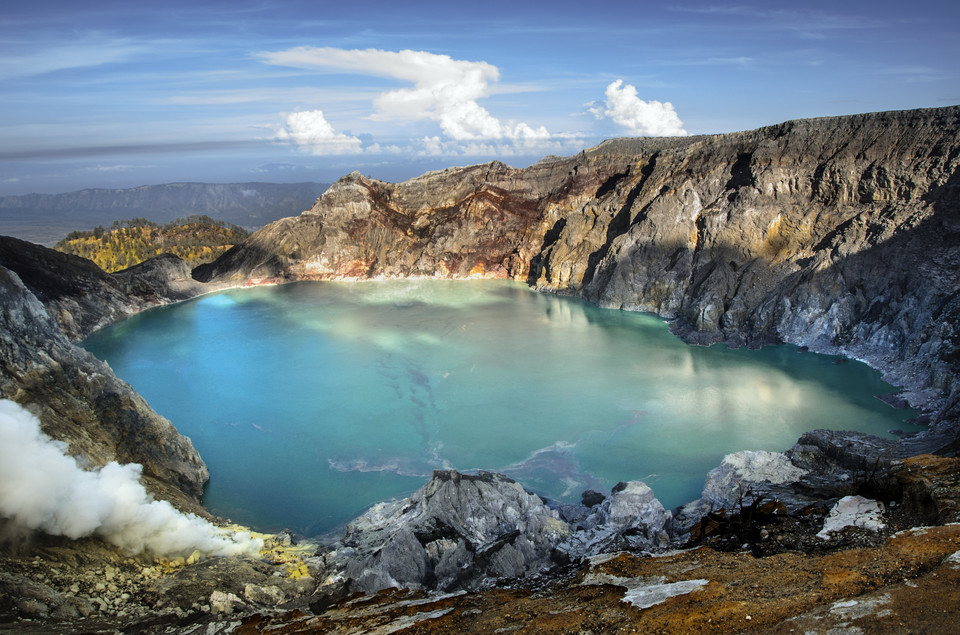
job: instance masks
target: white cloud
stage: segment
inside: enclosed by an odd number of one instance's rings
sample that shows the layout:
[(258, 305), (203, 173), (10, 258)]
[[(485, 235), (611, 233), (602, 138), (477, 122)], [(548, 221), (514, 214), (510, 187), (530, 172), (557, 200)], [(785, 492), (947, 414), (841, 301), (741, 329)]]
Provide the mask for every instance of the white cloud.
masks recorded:
[(489, 96), (499, 79), (499, 69), (485, 62), (455, 60), (448, 56), (421, 51), (405, 50), (397, 52), (374, 49), (349, 50), (326, 47), (298, 47), (284, 51), (260, 53), (260, 57), (271, 64), (314, 70), (329, 69), (383, 77), (411, 82), (414, 86), (385, 91), (374, 99), (375, 113), (369, 118), (379, 121), (437, 121), (445, 136), (458, 141), (471, 141), (485, 139), (531, 140), (547, 140), (551, 135), (544, 126), (534, 127), (522, 122), (501, 122), (477, 102)]
[(361, 152), (362, 144), (360, 138), (336, 132), (332, 126), (326, 119), (321, 110), (311, 110), (288, 113), (283, 113), (284, 122), (283, 127), (277, 131), (276, 138), (283, 141), (292, 141), (298, 145), (307, 149), (315, 155), (354, 153)]
[(932, 67), (920, 65), (898, 65), (883, 70), (883, 74), (899, 76), (907, 82), (920, 82), (941, 81), (949, 78), (949, 75), (938, 69)]
[[(138, 166), (126, 164), (110, 165), (98, 165), (94, 166), (88, 166), (82, 169), (82, 171), (87, 172), (100, 173), (121, 172), (133, 170), (138, 168)], [(154, 166), (139, 166), (142, 167), (156, 167)]]
[(606, 99), (603, 105), (593, 107), (588, 110), (599, 119), (608, 118), (617, 124), (627, 129), (630, 134), (645, 136), (684, 136), (688, 134), (683, 128), (683, 124), (676, 113), (672, 104), (668, 102), (644, 101), (638, 98), (636, 88), (629, 84), (624, 85), (623, 80), (618, 79), (607, 86), (605, 91)]

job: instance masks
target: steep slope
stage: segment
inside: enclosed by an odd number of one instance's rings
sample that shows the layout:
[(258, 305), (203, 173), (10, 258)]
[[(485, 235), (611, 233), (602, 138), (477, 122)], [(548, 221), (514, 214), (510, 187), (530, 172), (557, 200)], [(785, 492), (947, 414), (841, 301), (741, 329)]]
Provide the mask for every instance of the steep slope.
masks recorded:
[(579, 295), (605, 306), (652, 312), (674, 321), (675, 330), (692, 343), (758, 344), (784, 341), (863, 358), (887, 372), (891, 381), (905, 386), (914, 404), (946, 404), (935, 420), (956, 419), (960, 357), (960, 298), (960, 107), (796, 121), (748, 132), (708, 137), (612, 140), (573, 157), (546, 159), (522, 171), (497, 163), (435, 172), (395, 185), (351, 174), (333, 185), (309, 212), (268, 225), (215, 262), (193, 272), (198, 279), (243, 284), (305, 279), (411, 276), (522, 278), (541, 290)]
[(106, 274), (89, 261), (12, 238), (0, 238), (0, 397), (17, 401), (39, 417), (44, 433), (69, 445), (69, 452), (93, 468), (111, 461), (143, 464), (145, 484), (153, 493), (190, 511), (200, 511), (198, 501), (210, 473), (188, 438), (181, 436), (169, 421), (159, 416), (131, 387), (117, 378), (109, 367), (73, 343), (99, 327), (155, 305), (196, 295), (202, 286), (189, 278), (188, 268), (177, 257), (163, 256), (116, 275)]

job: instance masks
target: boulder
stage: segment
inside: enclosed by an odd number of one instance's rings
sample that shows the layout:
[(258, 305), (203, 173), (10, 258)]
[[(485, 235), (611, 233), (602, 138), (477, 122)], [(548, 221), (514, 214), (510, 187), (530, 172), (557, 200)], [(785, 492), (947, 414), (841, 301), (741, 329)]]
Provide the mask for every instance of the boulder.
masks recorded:
[(614, 486), (610, 496), (606, 498), (583, 520), (578, 528), (560, 548), (572, 558), (584, 557), (606, 552), (625, 550), (656, 550), (665, 548), (669, 543), (669, 533), (672, 522), (672, 514), (666, 510), (647, 485), (639, 481), (631, 481)]
[(475, 476), (448, 470), (434, 472), (432, 480), (407, 499), (378, 504), (348, 525), (344, 537), (323, 557), (329, 568), (339, 571), (352, 591), (372, 592), (391, 587), (438, 590), (468, 589), (479, 588), (496, 579), (531, 576), (556, 564), (554, 547), (571, 533), (569, 526), (537, 496), (526, 491), (516, 482), (502, 475), (482, 472)]
[(711, 470), (707, 475), (701, 498), (682, 506), (678, 512), (675, 526), (679, 535), (684, 534), (708, 512), (722, 509), (734, 513), (739, 511), (742, 506), (748, 506), (760, 498), (777, 500), (794, 509), (804, 506), (812, 501), (796, 495), (791, 485), (808, 474), (807, 470), (796, 465), (783, 453), (764, 451), (742, 451), (726, 455), (719, 466)]
[(859, 496), (846, 496), (836, 503), (825, 520), (823, 528), (816, 536), (823, 540), (827, 540), (834, 534), (848, 527), (859, 527), (876, 533), (886, 527), (882, 519), (884, 507), (882, 503)]

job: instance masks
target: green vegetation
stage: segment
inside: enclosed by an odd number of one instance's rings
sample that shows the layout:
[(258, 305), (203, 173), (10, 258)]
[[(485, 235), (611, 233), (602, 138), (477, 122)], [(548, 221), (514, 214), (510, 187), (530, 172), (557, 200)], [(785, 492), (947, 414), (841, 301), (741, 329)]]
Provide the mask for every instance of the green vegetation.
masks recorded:
[(247, 236), (248, 232), (241, 227), (202, 215), (194, 215), (162, 225), (143, 218), (116, 221), (108, 228), (99, 225), (91, 231), (72, 232), (53, 247), (59, 251), (84, 257), (90, 259), (107, 272), (119, 271), (163, 253), (175, 254), (192, 266), (211, 261)]

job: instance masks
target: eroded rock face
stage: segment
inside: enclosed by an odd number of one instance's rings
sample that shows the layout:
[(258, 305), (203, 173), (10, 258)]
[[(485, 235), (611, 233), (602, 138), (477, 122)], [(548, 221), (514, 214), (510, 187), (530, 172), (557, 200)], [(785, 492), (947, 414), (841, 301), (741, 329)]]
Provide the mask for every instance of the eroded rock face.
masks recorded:
[(342, 581), (345, 591), (373, 592), (392, 587), (447, 591), (489, 587), (499, 579), (531, 578), (555, 567), (601, 553), (623, 550), (661, 551), (670, 544), (671, 513), (665, 510), (650, 488), (641, 482), (620, 483), (603, 501), (570, 525), (555, 509), (511, 479), (495, 473), (481, 472), (476, 476), (450, 471), (435, 471), (432, 480), (408, 499), (378, 504), (348, 525), (344, 537), (321, 554), (322, 566), (318, 577)]
[(672, 514), (664, 508), (650, 487), (638, 480), (616, 485), (610, 495), (601, 502), (582, 520), (575, 526), (575, 530), (560, 548), (575, 559), (599, 554), (624, 550), (640, 551), (645, 550), (655, 551), (665, 548), (670, 542), (669, 534), (672, 527)]
[(913, 404), (946, 404), (932, 422), (955, 421), (960, 407), (957, 379), (960, 364), (960, 176), (960, 107), (787, 122), (754, 131), (717, 136), (612, 140), (572, 157), (547, 159), (520, 171), (498, 163), (434, 172), (400, 184), (383, 183), (353, 173), (332, 186), (309, 212), (267, 226), (216, 262), (195, 272), (200, 279), (244, 283), (273, 280), (407, 276), (507, 276), (525, 280), (541, 290), (580, 295), (605, 306), (652, 312), (674, 321), (675, 330), (691, 343), (758, 344), (785, 341), (868, 360), (905, 388)]
[(344, 537), (325, 558), (348, 582), (349, 589), (372, 592), (391, 587), (448, 590), (480, 587), (487, 581), (531, 575), (555, 565), (553, 548), (570, 534), (570, 528), (539, 497), (524, 490), (521, 485), (501, 475), (482, 472), (476, 477), (451, 471), (436, 471), (430, 482), (407, 499), (379, 504), (349, 524)]
[(895, 477), (904, 490), (903, 500), (907, 508), (921, 517), (926, 524), (960, 523), (960, 460), (930, 455), (918, 455), (898, 463)]
[[(111, 461), (143, 464), (143, 482), (153, 494), (171, 501), (187, 511), (203, 511), (197, 503), (210, 473), (189, 440), (178, 433), (170, 422), (156, 414), (130, 386), (117, 378), (108, 366), (68, 340), (46, 307), (24, 284), (18, 275), (6, 267), (0, 266), (0, 383), (0, 397), (13, 400), (25, 407), (40, 419), (43, 431), (51, 437), (67, 443), (71, 454), (87, 467), (99, 467)], [(73, 325), (89, 323), (82, 318), (68, 322)]]
[(16, 273), (23, 284), (45, 307), (67, 337), (74, 341), (80, 340), (96, 330), (147, 308), (190, 298), (212, 289), (194, 280), (186, 263), (176, 256), (165, 254), (115, 274), (106, 273), (89, 260), (50, 249), (25, 241), (0, 235), (0, 265)]
[(709, 512), (721, 509), (733, 513), (761, 498), (780, 501), (795, 509), (809, 503), (809, 500), (799, 499), (790, 486), (808, 474), (807, 470), (796, 465), (783, 453), (764, 451), (743, 451), (726, 455), (719, 466), (713, 469), (707, 474), (701, 498), (682, 506), (677, 517), (677, 532), (683, 534)]

